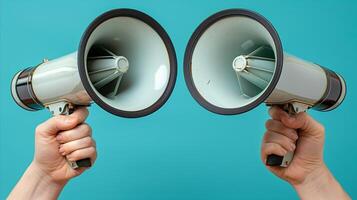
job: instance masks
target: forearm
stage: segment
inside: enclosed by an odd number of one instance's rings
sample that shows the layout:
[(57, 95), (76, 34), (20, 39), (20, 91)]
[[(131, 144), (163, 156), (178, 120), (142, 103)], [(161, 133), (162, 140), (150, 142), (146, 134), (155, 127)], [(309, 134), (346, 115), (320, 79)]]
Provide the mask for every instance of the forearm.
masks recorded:
[(329, 199), (333, 200), (337, 199), (342, 200), (350, 200), (350, 198), (337, 181), (326, 166), (323, 166), (322, 168), (314, 171), (304, 182), (293, 186), (296, 191), (301, 199), (306, 200), (329, 200)]
[(45, 199), (57, 199), (59, 195), (65, 184), (66, 183), (57, 183), (52, 181), (50, 177), (39, 169), (36, 165), (32, 163), (28, 168), (8, 197), (9, 200), (26, 199), (40, 199), (38, 200)]

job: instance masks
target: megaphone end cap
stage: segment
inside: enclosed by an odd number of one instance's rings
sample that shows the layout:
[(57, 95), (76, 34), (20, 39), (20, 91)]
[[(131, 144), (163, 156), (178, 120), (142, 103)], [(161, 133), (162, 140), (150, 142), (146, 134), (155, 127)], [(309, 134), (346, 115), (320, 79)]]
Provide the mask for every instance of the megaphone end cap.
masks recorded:
[(346, 83), (344, 79), (338, 74), (326, 68), (322, 67), (324, 70), (326, 74), (327, 80), (327, 87), (325, 93), (319, 102), (315, 105), (314, 104), (313, 109), (324, 112), (331, 111), (335, 109), (340, 105), (341, 105), (345, 98), (346, 97), (347, 89)]
[[(187, 45), (184, 57), (184, 75), (186, 84), (191, 94), (196, 101), (202, 106), (211, 112), (223, 115), (231, 115), (240, 114), (248, 111), (256, 107), (267, 99), (274, 89), (280, 77), (282, 69), (283, 63), (283, 50), (281, 42), (279, 36), (277, 32), (273, 26), (266, 18), (259, 14), (255, 12), (249, 10), (243, 9), (228, 9), (216, 13), (212, 15), (203, 21), (196, 29), (192, 35)], [(192, 57), (193, 53), (198, 41), (204, 32), (212, 25), (218, 21), (225, 18), (235, 16), (241, 16), (250, 18), (257, 21), (266, 28), (266, 29), (270, 34), (274, 42), (275, 48), (276, 66), (274, 74), (272, 79), (269, 85), (261, 95), (255, 100), (253, 102), (241, 107), (235, 108), (223, 108), (215, 105), (209, 102), (200, 94), (198, 90), (195, 86), (192, 76)]]
[[(18, 72), (12, 79), (10, 87), (11, 95), (16, 104), (22, 108), (29, 111), (36, 111), (40, 110), (44, 108), (42, 104), (40, 102), (35, 95), (33, 91), (32, 84), (32, 75), (34, 71), (37, 68), (33, 67), (30, 67)], [(25, 82), (27, 84), (22, 84)], [(21, 81), (18, 80), (21, 79)]]

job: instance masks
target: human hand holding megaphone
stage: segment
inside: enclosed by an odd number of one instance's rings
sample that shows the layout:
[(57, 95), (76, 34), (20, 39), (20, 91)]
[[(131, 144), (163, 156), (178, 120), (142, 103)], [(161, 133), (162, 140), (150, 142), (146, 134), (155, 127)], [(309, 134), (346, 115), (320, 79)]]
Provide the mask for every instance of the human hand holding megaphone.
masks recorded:
[[(46, 174), (50, 176), (53, 181), (64, 184), (70, 179), (79, 175), (96, 160), (96, 148), (95, 141), (91, 138), (92, 133), (91, 128), (86, 124), (84, 122), (88, 115), (88, 110), (84, 107), (76, 109), (71, 115), (59, 115), (51, 118), (37, 127), (35, 137), (35, 156), (32, 164), (39, 168)], [(84, 159), (88, 159), (89, 165), (86, 167), (82, 167), (75, 170), (71, 166), (66, 163), (69, 162), (73, 162)]]
[(268, 155), (274, 155), (283, 156), (290, 152), (294, 152), (294, 158), (288, 167), (279, 167), (266, 165), (268, 169), (280, 178), (290, 183), (298, 193), (301, 199), (351, 199), (343, 189), (326, 166), (323, 159), (323, 150), (325, 135), (324, 127), (305, 112), (302, 112), (294, 115), (290, 115), (285, 111), (277, 106), (274, 106), (268, 110), (271, 117), (266, 123), (266, 132), (263, 138), (261, 153), (262, 162), (266, 163)]
[(79, 160), (86, 159), (93, 164), (97, 157), (95, 141), (91, 138), (91, 128), (84, 122), (88, 115), (88, 111), (85, 107), (77, 108), (75, 112), (67, 116), (63, 115), (59, 115), (51, 118), (45, 122), (37, 126), (35, 136), (35, 152), (33, 160), (25, 172), (8, 197), (8, 199), (57, 199), (64, 187), (70, 179), (83, 173), (88, 167), (81, 167), (77, 169), (73, 169), (67, 162), (74, 162)]
[(294, 152), (295, 150), (294, 158), (288, 167), (285, 168), (275, 167), (267, 165), (268, 169), (281, 178), (293, 184), (300, 183), (312, 172), (317, 169), (323, 167), (323, 158), (324, 132), (324, 127), (313, 119), (305, 112), (293, 115), (290, 115), (282, 109), (277, 106), (274, 106), (269, 109), (269, 113), (271, 117), (266, 123), (266, 128), (267, 130), (263, 138), (261, 153), (263, 162), (266, 163), (267, 157), (272, 154), (283, 156), (290, 152)]

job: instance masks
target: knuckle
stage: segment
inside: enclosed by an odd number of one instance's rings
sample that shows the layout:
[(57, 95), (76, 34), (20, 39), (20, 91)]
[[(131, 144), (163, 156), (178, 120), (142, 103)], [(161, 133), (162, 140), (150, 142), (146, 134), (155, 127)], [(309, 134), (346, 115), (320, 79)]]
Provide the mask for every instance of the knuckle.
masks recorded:
[(83, 144), (86, 146), (92, 146), (93, 143), (90, 137), (85, 137), (87, 138), (84, 138)]
[(44, 126), (45, 125), (41, 124), (37, 126), (35, 130), (36, 135), (37, 134), (41, 134), (40, 133), (44, 132)]
[(319, 123), (317, 125), (317, 130), (320, 132), (325, 132), (325, 127)]
[(83, 133), (87, 134), (85, 135), (90, 135), (92, 131), (91, 127), (87, 124), (82, 124), (81, 127), (81, 131), (83, 131)]
[(91, 155), (96, 155), (96, 148), (92, 146), (93, 147), (89, 147), (88, 150), (88, 155), (93, 156)]
[(266, 142), (269, 136), (269, 131), (266, 131), (263, 136), (263, 142)]
[(89, 112), (87, 108), (85, 107), (83, 107), (83, 111), (85, 116), (89, 115)]
[(266, 121), (265, 126), (267, 129), (271, 128), (273, 125), (273, 121), (274, 120), (270, 119)]
[(67, 123), (74, 126), (74, 125), (78, 124), (78, 117), (77, 117), (73, 115), (63, 116), (62, 115), (59, 117), (63, 117), (62, 120), (66, 120)]
[(91, 154), (96, 153), (96, 149), (93, 147), (89, 147), (89, 153)]
[(268, 145), (265, 143), (261, 145), (261, 153), (263, 154), (267, 154), (269, 150), (269, 145)]
[(278, 134), (276, 132), (268, 130), (269, 131), (266, 131), (265, 135), (265, 139), (269, 140), (269, 141), (276, 138)]
[(53, 118), (56, 124), (60, 124), (64, 122), (62, 121), (64, 121), (69, 118), (67, 117), (69, 116), (60, 115), (58, 115)]
[(70, 121), (74, 124), (79, 124), (79, 118), (75, 116), (70, 116)]

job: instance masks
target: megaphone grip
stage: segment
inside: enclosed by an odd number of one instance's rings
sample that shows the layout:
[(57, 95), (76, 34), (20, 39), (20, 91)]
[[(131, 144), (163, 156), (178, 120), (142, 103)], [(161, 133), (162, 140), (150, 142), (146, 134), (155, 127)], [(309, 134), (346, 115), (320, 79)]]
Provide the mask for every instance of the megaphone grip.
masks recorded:
[[(273, 154), (267, 156), (266, 163), (267, 166), (273, 166), (288, 167), (290, 163), (293, 159), (294, 155), (294, 151), (290, 151), (283, 156), (281, 156)], [(304, 112), (306, 111), (308, 107), (306, 105), (298, 103), (287, 103), (289, 104), (280, 105), (282, 109), (290, 115), (295, 115), (300, 112)]]
[[(59, 115), (69, 115), (73, 113), (75, 109), (74, 106), (67, 102), (59, 102), (48, 106), (48, 108), (54, 116)], [(91, 167), (91, 162), (90, 158), (87, 158), (75, 161), (69, 161), (66, 157), (67, 162), (73, 170), (81, 167)]]
[[(90, 158), (86, 158), (84, 159), (78, 160), (74, 162), (68, 161), (70, 165), (73, 168), (71, 169), (76, 169), (82, 167), (91, 167), (91, 162)], [(73, 113), (74, 111), (74, 107), (68, 106), (67, 105), (68, 112), (64, 114), (67, 115), (69, 115)]]

